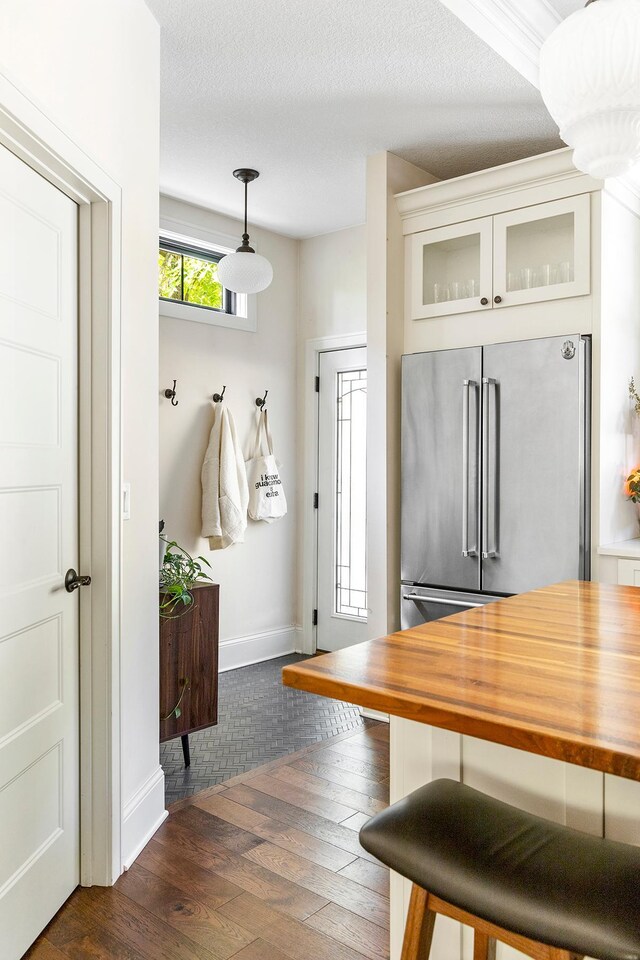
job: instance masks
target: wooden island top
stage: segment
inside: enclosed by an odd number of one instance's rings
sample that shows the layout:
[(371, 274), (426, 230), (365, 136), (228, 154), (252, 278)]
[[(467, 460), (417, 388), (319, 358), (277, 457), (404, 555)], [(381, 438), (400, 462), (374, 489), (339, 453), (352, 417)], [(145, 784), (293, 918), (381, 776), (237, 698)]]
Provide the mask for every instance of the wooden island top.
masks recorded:
[(490, 603), (481, 607), (284, 668), (283, 681), (286, 685), (427, 724), (640, 781), (640, 589), (582, 581), (569, 581)]

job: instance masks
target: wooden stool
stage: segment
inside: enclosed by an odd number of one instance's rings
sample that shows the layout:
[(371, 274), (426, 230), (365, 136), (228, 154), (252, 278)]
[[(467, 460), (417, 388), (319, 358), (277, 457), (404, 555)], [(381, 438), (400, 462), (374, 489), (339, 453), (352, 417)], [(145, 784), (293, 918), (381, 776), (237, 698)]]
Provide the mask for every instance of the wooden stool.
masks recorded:
[(451, 780), (437, 780), (418, 790), (371, 819), (360, 831), (361, 845), (389, 867), (413, 882), (401, 960), (428, 960), (436, 914), (448, 916), (474, 928), (474, 960), (494, 960), (497, 939), (538, 960), (576, 960), (586, 955), (603, 960), (640, 960), (640, 848), (596, 837), (541, 819)]

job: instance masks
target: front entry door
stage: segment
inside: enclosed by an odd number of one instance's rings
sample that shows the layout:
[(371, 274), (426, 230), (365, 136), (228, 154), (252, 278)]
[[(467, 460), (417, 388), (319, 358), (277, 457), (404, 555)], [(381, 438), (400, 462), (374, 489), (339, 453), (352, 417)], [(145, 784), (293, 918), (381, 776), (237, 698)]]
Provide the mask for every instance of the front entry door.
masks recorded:
[(0, 605), (0, 950), (3, 960), (18, 960), (79, 882), (79, 657), (78, 594), (64, 591), (65, 569), (78, 566), (77, 413), (77, 205), (0, 145), (0, 493)]
[(318, 513), (318, 585), (316, 646), (318, 650), (337, 650), (368, 639), (367, 626), (366, 541), (366, 418), (367, 384), (366, 347), (325, 352), (320, 355), (319, 374)]

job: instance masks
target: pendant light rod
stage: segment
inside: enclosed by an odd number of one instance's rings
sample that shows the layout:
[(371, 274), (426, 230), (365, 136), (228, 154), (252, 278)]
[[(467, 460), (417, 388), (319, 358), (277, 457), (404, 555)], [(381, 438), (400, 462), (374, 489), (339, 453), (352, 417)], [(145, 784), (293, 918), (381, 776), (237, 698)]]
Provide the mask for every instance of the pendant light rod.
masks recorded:
[(233, 171), (233, 176), (244, 184), (244, 231), (242, 239), (243, 241), (242, 246), (235, 252), (255, 252), (249, 245), (249, 240), (247, 216), (248, 192), (248, 183), (253, 181), (259, 177), (259, 171), (249, 168), (240, 168)]

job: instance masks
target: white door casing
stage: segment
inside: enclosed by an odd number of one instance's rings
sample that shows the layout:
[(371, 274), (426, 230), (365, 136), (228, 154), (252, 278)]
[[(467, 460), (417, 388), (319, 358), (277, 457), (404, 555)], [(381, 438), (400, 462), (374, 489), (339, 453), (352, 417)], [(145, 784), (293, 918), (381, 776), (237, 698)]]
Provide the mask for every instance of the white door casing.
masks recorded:
[(0, 558), (0, 590), (3, 615), (0, 630), (0, 821), (4, 841), (0, 845), (0, 940), (6, 960), (18, 960), (79, 882), (79, 597), (64, 590), (65, 569), (78, 566), (78, 376), (77, 312), (78, 206), (5, 148), (0, 149), (0, 360), (0, 392), (3, 414), (0, 424), (0, 524), (4, 540)]
[[(366, 347), (360, 347), (324, 352), (319, 355), (318, 433), (318, 467), (317, 608), (318, 616), (316, 644), (318, 650), (337, 650), (368, 639), (366, 614), (366, 429), (348, 438), (345, 432), (350, 430), (350, 415), (359, 404), (361, 417), (366, 409)], [(341, 499), (349, 495), (338, 474), (354, 476), (354, 500), (341, 511)], [(350, 563), (351, 569), (343, 574), (343, 582), (350, 590), (340, 590), (338, 562)], [(340, 449), (347, 450), (352, 461), (345, 471), (340, 469)], [(338, 392), (345, 396), (338, 411)], [(339, 428), (339, 417), (342, 421), (342, 444)], [(353, 556), (357, 551), (360, 555), (359, 561)], [(340, 609), (340, 597), (346, 606)]]

